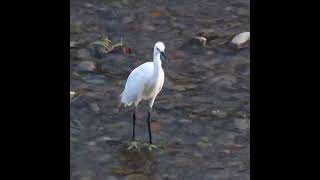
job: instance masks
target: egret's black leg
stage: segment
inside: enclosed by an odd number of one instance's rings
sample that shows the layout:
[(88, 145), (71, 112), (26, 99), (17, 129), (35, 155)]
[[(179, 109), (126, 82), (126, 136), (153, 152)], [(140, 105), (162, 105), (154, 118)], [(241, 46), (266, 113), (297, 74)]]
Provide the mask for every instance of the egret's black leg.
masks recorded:
[(135, 141), (135, 121), (136, 119), (135, 112), (134, 110), (133, 117), (133, 128), (132, 141)]
[(151, 109), (148, 113), (147, 121), (148, 125), (149, 137), (149, 143), (152, 144), (152, 139), (150, 125), (150, 121)]

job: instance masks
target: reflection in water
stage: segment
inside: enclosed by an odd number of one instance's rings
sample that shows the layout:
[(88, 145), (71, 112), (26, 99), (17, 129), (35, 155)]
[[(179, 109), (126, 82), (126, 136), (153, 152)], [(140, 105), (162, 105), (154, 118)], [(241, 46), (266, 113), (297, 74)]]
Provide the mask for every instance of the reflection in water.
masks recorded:
[(122, 157), (124, 157), (119, 161), (121, 162), (121, 166), (127, 169), (129, 169), (135, 172), (141, 172), (147, 174), (152, 174), (152, 167), (157, 164), (156, 163), (151, 152), (145, 149), (144, 149), (140, 151), (128, 151), (126, 150), (121, 152)]
[(147, 178), (151, 178), (159, 176), (159, 174), (157, 170), (158, 163), (156, 159), (154, 157), (154, 152), (149, 151), (147, 148), (142, 148), (141, 151), (131, 151), (127, 150), (124, 145), (124, 147), (119, 153), (119, 167), (114, 168), (112, 172), (119, 174), (124, 174), (131, 177), (132, 178), (134, 177), (139, 179), (149, 177)]

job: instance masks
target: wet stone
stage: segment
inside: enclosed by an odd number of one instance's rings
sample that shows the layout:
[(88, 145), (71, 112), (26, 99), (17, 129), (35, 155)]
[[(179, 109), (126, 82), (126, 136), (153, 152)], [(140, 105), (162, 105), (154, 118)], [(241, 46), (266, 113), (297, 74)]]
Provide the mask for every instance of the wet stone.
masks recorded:
[(99, 104), (94, 103), (90, 103), (90, 108), (95, 112), (99, 112), (100, 110), (100, 109), (98, 105)]
[(237, 35), (232, 39), (231, 43), (238, 48), (241, 48), (246, 47), (246, 46), (248, 43), (250, 39), (250, 32), (245, 32), (241, 33)]
[(82, 59), (86, 60), (90, 58), (90, 51), (87, 49), (80, 49), (77, 54), (79, 55), (77, 56), (81, 59)]
[(72, 69), (78, 71), (86, 71), (90, 72), (95, 71), (96, 68), (94, 63), (91, 61), (83, 61), (77, 64), (74, 64), (72, 65)]
[(105, 81), (107, 81), (105, 76), (104, 75), (94, 74), (90, 74), (86, 76), (86, 80), (84, 80), (88, 83), (95, 84), (103, 84), (107, 82)]
[[(118, 74), (125, 74), (130, 73), (133, 68), (135, 67), (132, 59), (129, 58), (124, 56), (125, 55), (113, 55), (109, 54), (107, 57), (103, 58), (99, 64), (97, 65), (97, 69), (101, 72), (105, 73)], [(116, 67), (118, 68), (113, 68)]]

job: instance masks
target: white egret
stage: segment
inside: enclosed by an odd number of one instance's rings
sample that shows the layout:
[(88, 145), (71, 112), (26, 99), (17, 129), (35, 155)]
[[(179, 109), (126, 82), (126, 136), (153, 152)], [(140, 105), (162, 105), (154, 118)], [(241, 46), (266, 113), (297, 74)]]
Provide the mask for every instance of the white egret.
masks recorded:
[(150, 142), (149, 149), (157, 147), (152, 144), (152, 139), (150, 125), (150, 121), (151, 111), (156, 97), (161, 90), (163, 86), (164, 80), (164, 72), (162, 68), (162, 63), (160, 57), (161, 54), (165, 59), (167, 59), (164, 53), (165, 45), (161, 42), (157, 42), (154, 47), (153, 54), (153, 62), (147, 62), (139, 66), (132, 71), (129, 76), (126, 83), (124, 91), (120, 94), (121, 101), (120, 99), (119, 111), (123, 104), (125, 107), (129, 106), (134, 105), (133, 121), (133, 125), (132, 144), (129, 148), (132, 146), (138, 148), (135, 139), (135, 130), (136, 110), (138, 105), (141, 100), (145, 100), (149, 101), (149, 109), (147, 119), (149, 134), (149, 144)]

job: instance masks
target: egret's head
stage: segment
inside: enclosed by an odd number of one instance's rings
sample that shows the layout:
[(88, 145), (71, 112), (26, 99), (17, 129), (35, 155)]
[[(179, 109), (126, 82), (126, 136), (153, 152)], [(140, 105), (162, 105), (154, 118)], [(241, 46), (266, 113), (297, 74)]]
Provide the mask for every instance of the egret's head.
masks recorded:
[(164, 53), (165, 49), (165, 45), (161, 42), (157, 42), (154, 47), (154, 53), (156, 54), (160, 53), (166, 60), (167, 58)]

